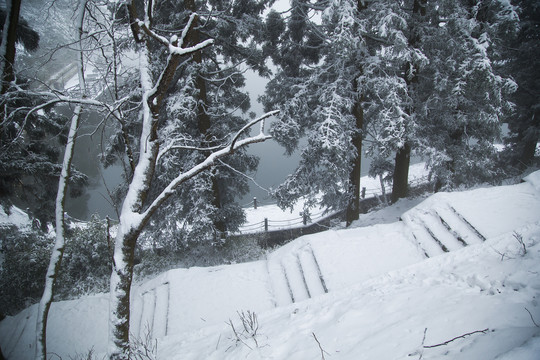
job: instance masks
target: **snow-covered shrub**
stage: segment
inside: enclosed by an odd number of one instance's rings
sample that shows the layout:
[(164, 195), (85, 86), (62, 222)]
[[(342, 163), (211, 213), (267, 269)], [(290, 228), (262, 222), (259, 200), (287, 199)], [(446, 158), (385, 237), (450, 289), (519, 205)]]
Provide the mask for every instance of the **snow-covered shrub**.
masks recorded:
[(0, 236), (1, 250), (3, 257), (0, 273), (0, 311), (6, 315), (11, 315), (37, 301), (40, 297), (43, 290), (45, 275), (49, 260), (52, 242), (42, 233), (28, 228), (20, 229), (14, 225), (5, 225), (0, 228)]
[[(34, 303), (38, 302), (42, 294), (46, 272), (50, 257), (53, 240), (40, 232), (29, 228), (18, 229), (14, 224), (0, 228), (0, 240), (3, 259), (0, 272), (0, 311), (7, 315), (13, 314)], [(107, 291), (111, 268), (106, 227), (104, 223), (94, 216), (87, 226), (68, 231), (65, 251), (57, 283), (56, 300), (74, 298), (89, 293)]]
[(90, 222), (85, 226), (76, 228), (69, 232), (66, 242), (65, 252), (57, 284), (58, 288), (58, 295), (62, 298), (70, 298), (89, 293), (101, 292), (108, 291), (108, 284), (111, 268), (111, 259), (108, 241), (106, 224), (97, 215), (93, 215)]
[(227, 238), (223, 242), (217, 243), (210, 241), (195, 243), (175, 251), (168, 248), (150, 249), (141, 251), (140, 258), (140, 263), (135, 266), (135, 273), (138, 280), (153, 276), (168, 270), (175, 268), (186, 268), (196, 266), (214, 266), (226, 264), (239, 263), (247, 262), (257, 260), (265, 256), (266, 250), (259, 245), (259, 240), (256, 234), (252, 237), (234, 238)]

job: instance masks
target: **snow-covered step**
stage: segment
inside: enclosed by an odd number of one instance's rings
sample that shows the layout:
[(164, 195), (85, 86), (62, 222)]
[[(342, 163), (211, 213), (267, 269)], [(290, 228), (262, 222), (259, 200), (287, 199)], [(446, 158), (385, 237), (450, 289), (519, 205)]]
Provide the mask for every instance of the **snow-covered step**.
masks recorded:
[(486, 240), (486, 237), (481, 233), (461, 214), (457, 211), (454, 207), (450, 206), (450, 210), (457, 216), (458, 216), (461, 221), (469, 228), (482, 242)]
[(271, 289), (275, 304), (276, 307), (282, 306), (290, 304), (294, 302), (292, 291), (289, 284), (285, 271), (279, 260), (273, 259), (269, 259), (265, 262), (267, 263), (267, 267)]
[(407, 226), (411, 232), (415, 242), (418, 244), (425, 254), (426, 256), (431, 257), (443, 254), (443, 253), (449, 251), (445, 247), (443, 248), (442, 244), (438, 243), (431, 235), (427, 230), (422, 222), (408, 212), (403, 215), (401, 219)]
[(452, 233), (449, 229), (444, 226), (440, 218), (435, 214), (431, 212), (422, 214), (422, 220), (427, 230), (434, 239), (444, 245), (445, 248), (449, 251), (453, 251), (461, 249), (465, 244), (460, 242)]
[(464, 241), (467, 245), (478, 244), (484, 242), (475, 231), (471, 228), (469, 224), (464, 221), (462, 217), (461, 217), (449, 206), (444, 206), (442, 207), (437, 207), (435, 210), (438, 215), (443, 223), (443, 225), (451, 229), (455, 237)]
[(167, 335), (168, 333), (167, 329), (168, 325), (169, 301), (170, 295), (169, 283), (165, 282), (155, 289), (155, 304), (153, 328), (153, 336), (157, 338), (163, 337)]
[(154, 316), (156, 305), (156, 300), (155, 289), (151, 289), (141, 294), (141, 300), (142, 304), (139, 322), (138, 327), (138, 337), (143, 338), (148, 334), (153, 334)]
[(282, 263), (288, 283), (292, 292), (294, 302), (302, 301), (311, 298), (306, 280), (302, 266), (299, 259), (296, 255), (291, 254), (282, 260)]
[(324, 294), (328, 292), (324, 283), (324, 280), (313, 253), (311, 246), (308, 245), (301, 249), (298, 254), (298, 258), (302, 267), (305, 280), (311, 297), (312, 297)]

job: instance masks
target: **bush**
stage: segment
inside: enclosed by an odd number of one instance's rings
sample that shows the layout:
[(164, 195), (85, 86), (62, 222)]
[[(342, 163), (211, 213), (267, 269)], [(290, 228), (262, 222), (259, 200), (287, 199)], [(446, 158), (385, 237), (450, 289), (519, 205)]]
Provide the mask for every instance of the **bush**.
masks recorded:
[(17, 312), (34, 303), (41, 297), (44, 285), (46, 270), (48, 265), (53, 242), (42, 233), (28, 228), (20, 229), (13, 225), (0, 227), (1, 252), (3, 256), (3, 260), (0, 273), (0, 309), (6, 315), (12, 315)]
[(91, 293), (102, 292), (108, 291), (109, 280), (111, 272), (111, 256), (106, 223), (100, 219), (98, 215), (93, 215), (90, 221), (83, 227), (77, 227), (69, 231), (66, 240), (64, 257), (62, 263), (58, 280), (57, 281), (57, 293), (59, 298), (72, 298)]
[[(3, 260), (0, 272), (0, 309), (7, 315), (11, 315), (39, 301), (42, 295), (47, 270), (54, 240), (40, 232), (29, 228), (18, 229), (14, 224), (0, 228), (0, 237)], [(69, 230), (66, 235), (66, 244), (63, 258), (55, 289), (55, 300), (70, 299), (91, 293), (108, 291), (108, 287), (111, 270), (111, 258), (107, 241), (107, 232), (106, 225), (96, 215), (86, 226)]]

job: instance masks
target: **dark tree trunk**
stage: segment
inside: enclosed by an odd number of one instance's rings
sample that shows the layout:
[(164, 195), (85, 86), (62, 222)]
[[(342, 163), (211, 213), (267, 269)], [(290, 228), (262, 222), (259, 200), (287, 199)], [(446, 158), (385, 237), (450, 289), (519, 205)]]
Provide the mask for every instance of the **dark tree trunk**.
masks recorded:
[(410, 163), (410, 157), (411, 149), (410, 145), (406, 143), (403, 148), (399, 149), (396, 154), (395, 161), (395, 165), (393, 177), (393, 187), (391, 199), (391, 202), (394, 203), (398, 200), (407, 196), (408, 194), (408, 175)]
[(364, 118), (363, 110), (361, 105), (362, 99), (361, 99), (354, 105), (353, 114), (356, 119), (356, 126), (357, 132), (352, 141), (353, 145), (356, 150), (356, 155), (353, 161), (353, 167), (350, 176), (351, 197), (346, 212), (346, 226), (349, 226), (353, 221), (358, 220), (360, 212), (360, 190), (361, 168), (362, 143), (363, 137), (363, 131), (362, 133)]
[[(211, 122), (210, 118), (206, 112), (206, 107), (208, 103), (207, 88), (205, 79), (199, 74), (196, 79), (196, 87), (199, 92), (199, 99), (197, 113), (197, 122), (200, 133), (204, 136), (206, 141), (211, 142), (211, 134), (208, 132), (211, 126)], [(213, 174), (211, 175), (213, 198), (212, 205), (218, 209), (222, 209), (222, 204), (218, 178)], [(195, 29), (189, 34), (189, 44), (194, 45), (199, 43), (201, 37), (199, 31), (196, 30), (199, 25), (198, 19), (195, 19), (193, 28)], [(223, 235), (226, 230), (226, 224), (224, 221), (215, 219), (214, 222), (215, 229)], [(185, 8), (195, 13), (197, 10), (194, 0), (185, 0)], [(194, 53), (193, 58), (194, 62), (198, 64), (202, 64), (202, 50)]]
[(5, 50), (5, 55), (3, 67), (1, 93), (5, 94), (9, 88), (9, 84), (15, 79), (13, 66), (14, 64), (16, 51), (17, 29), (19, 19), (21, 0), (12, 0), (9, 12), (6, 16), (6, 22), (3, 31), (7, 31), (7, 40)]
[(531, 116), (532, 120), (528, 125), (529, 127), (524, 130), (522, 130), (519, 138), (521, 142), (521, 145), (519, 157), (519, 166), (522, 170), (533, 164), (535, 155), (537, 144), (540, 140), (540, 119), (540, 111), (536, 110)]
[(520, 167), (525, 168), (532, 164), (534, 159), (536, 149), (538, 141), (538, 139), (535, 141), (525, 141), (522, 146), (522, 150), (520, 156)]

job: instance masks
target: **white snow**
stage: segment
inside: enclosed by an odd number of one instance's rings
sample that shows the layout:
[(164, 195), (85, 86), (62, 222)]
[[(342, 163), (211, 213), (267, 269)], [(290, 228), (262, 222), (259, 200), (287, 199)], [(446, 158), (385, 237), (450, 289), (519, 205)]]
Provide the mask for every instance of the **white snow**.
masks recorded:
[(10, 207), (10, 212), (9, 216), (0, 205), (0, 227), (3, 225), (14, 225), (20, 228), (27, 227), (31, 225), (31, 219), (29, 219), (28, 214), (22, 210), (15, 206)]
[[(234, 265), (172, 270), (133, 288), (131, 326), (134, 338), (142, 338), (150, 331), (150, 339), (157, 338), (157, 359), (321, 359), (323, 354), (326, 359), (537, 359), (540, 350), (540, 310), (540, 194), (534, 184), (540, 173), (535, 173), (521, 184), (434, 195), (419, 204), (411, 200), (400, 201), (394, 206), (362, 217), (353, 229), (332, 230), (300, 238), (268, 254), (265, 260)], [(50, 314), (48, 349), (64, 358), (93, 349), (99, 359), (107, 350), (108, 295), (95, 295), (77, 300), (54, 303)], [(7, 359), (31, 359), (33, 350), (36, 305), (13, 317), (8, 317), (0, 323), (0, 345)], [(252, 310), (257, 316), (259, 326), (254, 338), (245, 331), (239, 314)], [(522, 237), (527, 251), (525, 255), (517, 237)], [(430, 348), (423, 347), (443, 343), (456, 338), (448, 344)], [(234, 334), (229, 322), (233, 324), (238, 336)]]

